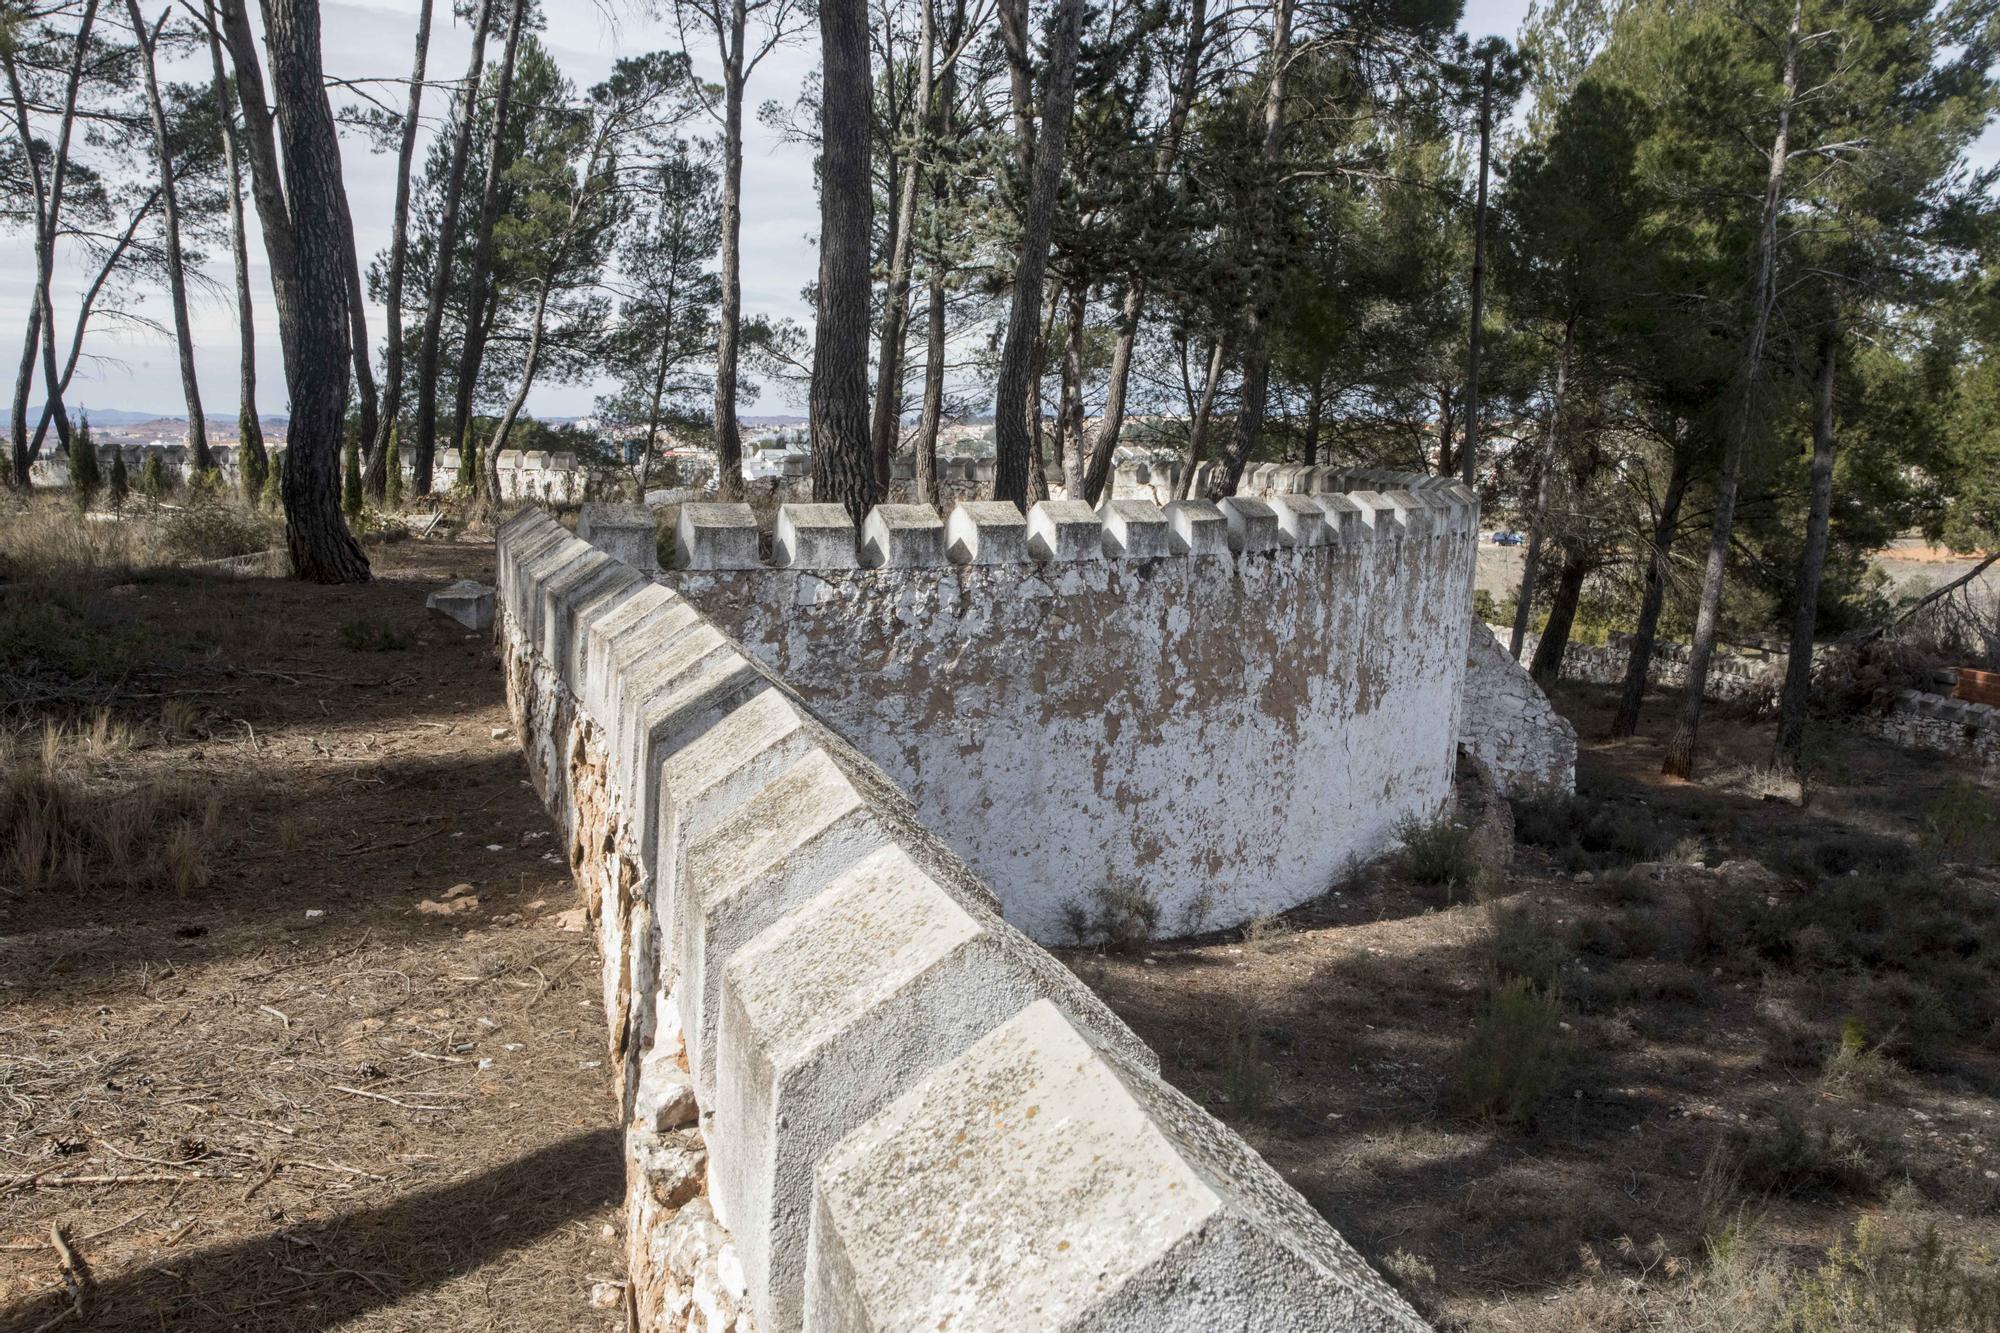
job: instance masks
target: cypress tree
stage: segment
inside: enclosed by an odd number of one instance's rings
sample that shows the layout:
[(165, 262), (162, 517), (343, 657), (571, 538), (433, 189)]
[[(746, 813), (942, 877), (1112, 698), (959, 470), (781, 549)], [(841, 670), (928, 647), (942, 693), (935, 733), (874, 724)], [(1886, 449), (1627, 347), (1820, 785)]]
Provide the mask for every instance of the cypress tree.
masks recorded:
[(385, 497), (389, 508), (399, 508), (403, 497), (399, 443), (400, 428), (398, 423), (392, 423), (384, 460), (385, 472)]
[(81, 418), (71, 440), (69, 468), (73, 496), (80, 510), (89, 508), (102, 486), (102, 476), (86, 412)]
[(139, 482), (139, 492), (152, 500), (157, 501), (164, 496), (168, 488), (162, 460), (158, 454), (150, 454), (142, 466)]
[(263, 492), (263, 504), (274, 512), (282, 512), (283, 505), (282, 494), (282, 484), (285, 454), (281, 452), (274, 452), (270, 456)]
[(344, 450), (343, 477), (343, 511), (348, 519), (352, 520), (358, 517), (362, 510), (362, 489), (358, 442), (356, 438), (350, 437)]
[(121, 511), (129, 496), (130, 488), (128, 473), (122, 451), (114, 451), (114, 456), (109, 475), (108, 498), (114, 511)]

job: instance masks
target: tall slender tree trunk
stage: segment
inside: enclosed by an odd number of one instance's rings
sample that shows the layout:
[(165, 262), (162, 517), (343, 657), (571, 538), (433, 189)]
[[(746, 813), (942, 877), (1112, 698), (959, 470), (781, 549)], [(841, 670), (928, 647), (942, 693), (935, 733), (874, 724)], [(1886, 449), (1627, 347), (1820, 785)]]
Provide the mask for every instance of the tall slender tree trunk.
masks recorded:
[(1565, 542), (1563, 559), (1551, 603), (1550, 617), (1539, 639), (1530, 666), (1531, 676), (1546, 688), (1558, 681), (1588, 568), (1584, 552)]
[(208, 443), (195, 362), (182, 249), (178, 193), (171, 148), (155, 67), (156, 47), (171, 10), (163, 13), (158, 25), (149, 31), (136, 0), (127, 0), (127, 10), (140, 50), (140, 63), (161, 185), (165, 255), (180, 371), (188, 420), (188, 439), (195, 472), (207, 472), (215, 466)]
[(427, 56), (433, 13), (433, 0), (421, 0), (407, 110), (404, 116), (398, 154), (396, 199), (385, 295), (385, 359), (380, 418), (363, 477), (364, 490), (378, 501), (387, 494), (386, 462), (388, 443), (400, 417), (403, 385), (403, 340), (402, 309), (412, 165), (420, 124), (419, 119), (427, 72)]
[(1322, 384), (1316, 379), (1309, 392), (1307, 417), (1303, 445), (1303, 463), (1307, 466), (1318, 465), (1320, 438), (1324, 405), (1324, 394)]
[(871, 449), (879, 490), (887, 494), (891, 475), (891, 460), (900, 430), (903, 395), (902, 366), (905, 346), (911, 270), (916, 244), (916, 213), (923, 172), (934, 129), (932, 112), (936, 35), (932, 0), (923, 0), (918, 89), (910, 114), (915, 131), (903, 161), (896, 212), (893, 222), (894, 241), (884, 296), (878, 356), (878, 372), (871, 424)]
[(1031, 382), (1051, 234), (1073, 108), (1083, 0), (1060, 0), (1052, 16), (1047, 76), (1024, 217), (1020, 259), (1014, 275), (1012, 303), (1003, 343), (995, 399), (996, 472), (993, 497), (1026, 506), (1031, 494), (1031, 467), (1039, 467), (1026, 415), (1038, 387)]
[(934, 267), (929, 277), (926, 348), (926, 370), (921, 419), (916, 444), (915, 477), (917, 502), (939, 506), (942, 500), (937, 471), (937, 444), (942, 422), (946, 345), (946, 307), (944, 283), (941, 273)]
[(1474, 220), (1469, 323), (1465, 431), (1459, 459), (1460, 479), (1466, 486), (1476, 488), (1478, 453), (1481, 430), (1480, 374), (1482, 353), (1484, 289), (1486, 271), (1485, 250), (1494, 67), (1494, 56), (1487, 54), (1482, 70), (1479, 130), (1479, 161)]
[[(23, 158), (28, 167), (35, 197), (36, 282), (10, 423), (14, 481), (23, 490), (31, 488), (31, 471), (49, 415), (53, 414), (65, 452), (70, 444), (70, 428), (62, 396), (68, 380), (58, 381), (55, 364), (55, 333), (52, 288), (55, 249), (60, 223), (78, 97), (97, 10), (97, 0), (87, 0), (73, 41), (65, 85), (63, 108), (50, 158), (50, 177), (45, 185), (12, 44), (0, 48), (0, 58), (4, 60)], [(31, 446), (27, 440), (25, 420), (37, 346), (41, 352), (46, 385), (43, 421)]]
[(843, 505), (858, 525), (882, 496), (872, 462), (866, 363), (869, 321), (873, 194), (870, 165), (871, 71), (866, 10), (860, 5), (822, 4), (819, 9), (823, 64), (820, 258), (810, 404), (814, 500)]
[(1251, 243), (1247, 266), (1252, 289), (1240, 319), (1242, 370), (1241, 398), (1234, 436), (1210, 489), (1212, 499), (1233, 494), (1245, 467), (1259, 442), (1265, 413), (1269, 378), (1268, 329), (1271, 305), (1276, 296), (1273, 270), (1276, 262), (1280, 186), (1277, 177), (1285, 131), (1286, 101), (1291, 59), (1291, 27), (1295, 0), (1274, 0), (1269, 51), (1270, 71), (1263, 111), (1264, 129), (1261, 156), (1265, 176), (1251, 225)]
[(1641, 605), (1629, 653), (1619, 706), (1610, 729), (1615, 737), (1630, 737), (1636, 733), (1647, 689), (1651, 658), (1655, 647), (1659, 619), (1664, 606), (1673, 542), (1677, 532), (1680, 510), (1692, 476), (1691, 458), (1685, 440), (1679, 440), (1673, 454), (1667, 486), (1656, 521), (1645, 575)]
[[(507, 35), (495, 91), (495, 102), (487, 135), (487, 160), (468, 282), (468, 309), (478, 311), (487, 305), (491, 280), (494, 230), (497, 222), (500, 183), (505, 167), (501, 157), (525, 12), (525, 0), (512, 0)], [(474, 406), (490, 321), (469, 325), (461, 353), (454, 402), (454, 421), (460, 444), (460, 482), (475, 486), (477, 463), (474, 426)], [(490, 493), (488, 503), (497, 506), (500, 496)]]
[(1573, 352), (1576, 321), (1573, 314), (1566, 324), (1557, 363), (1557, 375), (1549, 426), (1545, 434), (1543, 448), (1537, 462), (1537, 484), (1509, 648), (1510, 655), (1519, 661), (1532, 610), (1545, 534), (1549, 505), (1560, 452), (1567, 408), (1568, 381)]
[(1738, 398), (1724, 445), (1709, 546), (1680, 715), (1667, 743), (1661, 771), (1670, 776), (1691, 778), (1708, 673), (1716, 642), (1742, 460), (1755, 427), (1763, 358), (1774, 294), (1778, 223), (1789, 156), (1791, 114), (1797, 94), (1797, 67), (1802, 36), (1803, 0), (1796, 0), (1785, 48), (1778, 121), (1771, 151), (1750, 299), (1751, 308), (1738, 377)]
[(1229, 341), (1225, 331), (1212, 345), (1199, 402), (1190, 430), (1187, 465), (1176, 487), (1178, 499), (1192, 495), (1192, 483), (1195, 470), (1205, 459), (1207, 438), (1223, 367), (1227, 360)]
[(250, 167), (251, 195), (257, 211), (276, 301), (280, 309), (298, 304), (290, 289), (296, 278), (297, 267), (283, 168), (279, 160), (272, 110), (267, 100), (257, 45), (242, 0), (219, 0), (225, 43), (229, 51), (243, 123), (241, 144)]
[[(1146, 275), (1136, 272), (1129, 280), (1120, 307), (1118, 333), (1109, 370), (1105, 406), (1081, 478), (1080, 498), (1094, 505), (1098, 503), (1111, 472), (1112, 462), (1125, 414), (1130, 371), (1147, 295)], [(1206, 0), (1192, 0), (1188, 12), (1187, 35), (1164, 135), (1154, 160), (1154, 190), (1163, 191), (1178, 159), (1184, 128), (1196, 90), (1207, 33), (1208, 17)], [(1077, 487), (1071, 487), (1075, 499)]]
[(338, 194), (342, 189), (338, 138), (324, 90), (317, 0), (264, 0), (274, 99), (282, 141), (295, 268), (288, 301), (280, 298), (279, 319), (292, 416), (282, 481), (288, 545), (297, 576), (318, 583), (367, 581), (369, 564), (344, 524), (340, 503), (340, 448), (348, 384), (346, 237), (338, 215)]
[(745, 67), (747, 20), (745, 0), (729, 0), (728, 31), (718, 31), (723, 80), (723, 149), (719, 264), (721, 288), (718, 316), (714, 408), (714, 437), (718, 468), (718, 494), (725, 501), (739, 501), (744, 493), (740, 428), (737, 413), (741, 312), (740, 246), (743, 155), (743, 105), (747, 72)]
[[(443, 319), (450, 291), (453, 252), (456, 246), (465, 177), (484, 68), (484, 52), (497, 0), (480, 0), (464, 84), (459, 103), (438, 226), (432, 277), (419, 346), (412, 494), (423, 497), (432, 493)], [(475, 306), (467, 309), (467, 337), (479, 312)]]
[(1066, 460), (1059, 444), (1057, 451), (1057, 462), (1064, 465), (1066, 494), (1070, 498), (1086, 498), (1082, 484), (1088, 461), (1084, 438), (1083, 382), (1084, 378), (1084, 339), (1088, 294), (1080, 281), (1071, 286), (1065, 322), (1064, 373), (1058, 440), (1068, 439), (1071, 443)]
[(41, 307), (37, 301), (31, 305), (12, 401), (10, 423), (10, 480), (12, 485), (21, 490), (32, 489), (30, 472), (32, 461), (28, 448), (27, 411), (33, 383), (35, 362), (41, 341)]
[[(135, 240), (137, 232), (158, 204), (158, 191), (155, 187), (129, 215), (125, 226), (99, 265), (98, 270), (79, 301), (78, 314), (71, 332), (69, 349), (57, 385), (57, 391), (50, 402), (46, 402), (27, 450), (30, 464), (39, 457), (51, 421), (61, 410), (62, 396), (66, 394), (80, 360), (83, 341), (97, 301), (111, 278), (122, 265)], [(57, 426), (60, 439), (68, 429), (66, 417)]]
[(1803, 749), (1811, 689), (1811, 676), (1818, 599), (1829, 541), (1830, 515), (1836, 455), (1835, 389), (1838, 337), (1830, 328), (1822, 335), (1815, 390), (1810, 498), (1805, 546), (1801, 556), (1786, 674), (1782, 688), (1774, 758), (1780, 766), (1797, 767)]
[(246, 227), (241, 189), (242, 168), (219, 26), (213, 0), (204, 0), (213, 93), (222, 133), (227, 208), (230, 222), (231, 248), (239, 333), (238, 488), (244, 502), (255, 505), (261, 496), (268, 464), (256, 403), (256, 371), (254, 311), (248, 264)]

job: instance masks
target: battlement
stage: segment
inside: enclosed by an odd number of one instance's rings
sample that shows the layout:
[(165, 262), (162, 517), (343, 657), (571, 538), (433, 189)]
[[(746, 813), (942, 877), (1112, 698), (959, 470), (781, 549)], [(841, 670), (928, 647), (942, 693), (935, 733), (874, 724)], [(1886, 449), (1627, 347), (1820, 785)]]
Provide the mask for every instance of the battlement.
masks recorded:
[[(1159, 1078), (1152, 1054), (1083, 984), (1018, 930), (1001, 898), (937, 835), (948, 830), (708, 613), (692, 587), (702, 579), (775, 579), (749, 591), (803, 593), (816, 584), (918, 597), (979, 569), (1019, 592), (1038, 563), (703, 571), (664, 587), (528, 509), (498, 534), (498, 634), (511, 706), (535, 782), (563, 828), (602, 951), (610, 1046), (626, 1126), (630, 1270), (638, 1328), (668, 1329), (699, 1301), (708, 1326), (792, 1330), (1089, 1328), (1180, 1331), (1238, 1328), (1416, 1333), (1424, 1323), (1296, 1192), (1233, 1133)], [(1287, 570), (1281, 583), (1304, 586), (1345, 557), (1329, 546), (1232, 557), (1076, 558), (1066, 568), (1166, 585), (1235, 563)], [(1080, 537), (1082, 518), (1053, 511), (1038, 531), (1051, 552)], [(1251, 586), (1279, 619), (1307, 600), (1268, 581)], [(995, 810), (982, 817), (1036, 841), (1035, 811)], [(1292, 640), (1319, 659), (1338, 641), (1299, 619)], [(794, 514), (789, 542), (803, 550), (823, 515)], [(729, 1250), (692, 1277), (688, 1257), (705, 1244)], [(800, 637), (845, 632), (830, 620), (796, 626)], [(878, 675), (873, 690), (922, 690)]]
[(1455, 483), (1387, 474), (1259, 467), (1241, 494), (1216, 503), (1115, 497), (1096, 510), (1075, 502), (878, 506), (858, 525), (837, 505), (781, 505), (767, 539), (747, 505), (686, 504), (676, 518), (673, 569), (660, 575), (906, 790), (928, 825), (993, 886), (1009, 920), (1043, 943), (1071, 943), (1109, 933), (1182, 934), (1240, 924), (1321, 895), (1357, 863), (1394, 849), (1401, 826), (1438, 817), (1453, 796), (1478, 518), (1475, 497)]

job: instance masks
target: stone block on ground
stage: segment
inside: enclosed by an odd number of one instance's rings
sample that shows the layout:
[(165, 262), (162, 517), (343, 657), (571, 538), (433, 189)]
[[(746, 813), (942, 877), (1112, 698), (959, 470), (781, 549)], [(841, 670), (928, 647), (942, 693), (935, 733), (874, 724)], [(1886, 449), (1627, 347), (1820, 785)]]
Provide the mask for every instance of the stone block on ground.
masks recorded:
[(496, 589), (472, 580), (460, 580), (426, 597), (426, 607), (445, 616), (469, 630), (482, 631), (490, 628), (493, 621)]

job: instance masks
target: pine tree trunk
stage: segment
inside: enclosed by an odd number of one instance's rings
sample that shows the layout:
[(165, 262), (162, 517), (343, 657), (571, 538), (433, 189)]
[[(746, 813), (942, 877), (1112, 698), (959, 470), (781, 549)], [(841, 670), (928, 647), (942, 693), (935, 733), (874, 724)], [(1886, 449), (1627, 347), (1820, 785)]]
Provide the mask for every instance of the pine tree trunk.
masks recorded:
[(317, 0), (267, 0), (264, 6), (274, 99), (282, 141), (295, 270), (279, 301), (279, 320), (292, 414), (282, 479), (288, 545), (297, 577), (323, 583), (367, 581), (369, 564), (343, 522), (340, 500), (340, 445), (345, 414), (349, 361), (345, 243), (336, 196), (342, 188), (338, 140), (323, 84)]
[(1611, 734), (1619, 738), (1635, 735), (1648, 685), (1651, 658), (1654, 652), (1659, 618), (1663, 610), (1673, 542), (1677, 532), (1679, 512), (1692, 475), (1691, 457), (1683, 441), (1677, 441), (1663, 502), (1655, 524), (1642, 595), (1642, 601), (1628, 657), (1619, 706), (1612, 723)]
[(916, 443), (915, 478), (917, 503), (941, 505), (941, 493), (937, 471), (937, 444), (942, 422), (946, 345), (945, 290), (941, 275), (933, 270), (928, 282), (927, 355), (922, 414)]
[(188, 420), (188, 437), (193, 467), (198, 474), (209, 471), (215, 465), (208, 444), (195, 362), (182, 249), (178, 192), (169, 137), (155, 67), (155, 50), (168, 15), (163, 14), (159, 25), (149, 32), (136, 0), (127, 0), (127, 11), (140, 48), (140, 66), (152, 130), (156, 163), (161, 183), (165, 255), (180, 372)]
[(1063, 361), (1054, 450), (1055, 461), (1063, 474), (1067, 498), (1084, 498), (1083, 485), (1088, 456), (1083, 434), (1083, 359), (1087, 296), (1082, 284), (1078, 282), (1069, 290), (1064, 317)]
[(1195, 469), (1205, 459), (1206, 441), (1222, 371), (1228, 353), (1228, 338), (1222, 335), (1212, 346), (1199, 405), (1190, 428), (1189, 447), (1187, 465), (1177, 485), (1178, 496), (1183, 499), (1192, 494), (1192, 482)]
[(902, 369), (906, 341), (910, 278), (916, 244), (916, 214), (925, 158), (934, 130), (932, 123), (935, 33), (932, 1), (923, 0), (919, 72), (919, 87), (910, 115), (917, 132), (903, 162), (896, 213), (892, 223), (894, 238), (884, 298), (878, 354), (878, 372), (871, 425), (871, 445), (879, 492), (887, 495), (891, 477), (891, 461), (900, 431), (903, 394)]
[(1303, 448), (1303, 461), (1306, 466), (1314, 466), (1318, 463), (1324, 396), (1321, 384), (1317, 380), (1311, 386)]
[[(34, 434), (28, 445), (27, 454), (30, 463), (39, 458), (51, 419), (61, 416), (57, 426), (59, 438), (67, 440), (69, 428), (62, 406), (62, 396), (66, 394), (80, 360), (83, 341), (97, 301), (112, 277), (119, 271), (139, 229), (158, 203), (158, 191), (155, 187), (131, 213), (118, 239), (104, 257), (79, 303), (78, 315), (71, 333), (70, 347), (52, 400), (45, 404)], [(46, 341), (47, 329), (41, 330)]]
[[(491, 284), (494, 229), (497, 223), (500, 181), (506, 167), (501, 158), (525, 10), (525, 0), (512, 0), (507, 35), (495, 91), (495, 100), (486, 140), (487, 159), (468, 281), (468, 310), (479, 311), (487, 307)], [(491, 320), (469, 324), (461, 352), (454, 401), (454, 425), (459, 441), (461, 478), (470, 478), (475, 465), (474, 404)], [(497, 504), (499, 497), (489, 493), (488, 503)]]
[(1509, 646), (1510, 655), (1518, 661), (1521, 655), (1534, 599), (1554, 477), (1561, 447), (1568, 389), (1568, 379), (1574, 344), (1575, 320), (1573, 316), (1566, 324), (1557, 364), (1557, 375), (1549, 425), (1544, 437), (1544, 445), (1537, 463), (1537, 486)]
[(1479, 161), (1474, 224), (1468, 348), (1466, 423), (1459, 461), (1461, 482), (1476, 489), (1477, 462), (1481, 420), (1480, 380), (1483, 332), (1484, 285), (1486, 272), (1485, 251), (1494, 58), (1487, 55), (1482, 74), (1479, 131)]
[(222, 135), (226, 195), (239, 332), (238, 486), (243, 499), (252, 506), (259, 500), (268, 463), (256, 406), (256, 374), (254, 308), (248, 266), (247, 239), (241, 187), (242, 168), (217, 15), (212, 0), (205, 0), (212, 87)]
[(1291, 60), (1291, 26), (1295, 0), (1276, 0), (1272, 7), (1272, 33), (1268, 52), (1270, 71), (1264, 106), (1262, 164), (1265, 176), (1255, 208), (1248, 265), (1252, 290), (1241, 315), (1242, 382), (1235, 434), (1210, 489), (1210, 498), (1217, 499), (1233, 494), (1260, 438), (1268, 393), (1269, 371), (1268, 332), (1271, 304), (1275, 298), (1274, 273), (1280, 187), (1276, 179), (1285, 130), (1286, 98)]
[(1583, 552), (1566, 546), (1552, 601), (1550, 616), (1537, 645), (1530, 667), (1532, 677), (1546, 689), (1558, 680), (1588, 567)]
[(385, 297), (385, 354), (381, 409), (376, 441), (370, 450), (363, 480), (365, 492), (379, 501), (387, 492), (386, 460), (388, 443), (401, 413), (403, 382), (403, 338), (402, 309), (413, 155), (420, 127), (420, 111), (427, 73), (427, 57), (433, 13), (433, 0), (421, 0), (408, 102), (398, 149), (396, 198)]
[[(432, 493), (436, 434), (443, 316), (450, 293), (452, 258), (456, 245), (472, 131), (484, 69), (484, 53), (496, 0), (480, 0), (462, 95), (459, 103), (438, 226), (430, 289), (419, 347), (416, 392), (416, 436), (413, 460), (412, 495), (426, 496)], [(469, 307), (467, 337), (478, 311)]]
[(823, 4), (818, 10), (823, 52), (821, 209), (822, 217), (815, 338), (810, 398), (814, 500), (842, 504), (858, 525), (880, 497), (871, 451), (866, 356), (871, 307), (872, 189), (870, 158), (871, 77), (867, 17), (862, 6)]
[(729, 0), (729, 34), (720, 33), (724, 99), (719, 271), (721, 287), (717, 329), (716, 370), (714, 405), (714, 437), (718, 468), (718, 494), (723, 501), (737, 501), (743, 497), (742, 448), (737, 409), (741, 312), (740, 248), (743, 154), (743, 103), (747, 73), (744, 67), (747, 19), (745, 0)]
[(1038, 387), (1031, 382), (1052, 228), (1073, 107), (1083, 0), (1058, 0), (1049, 41), (1049, 67), (1042, 102), (1042, 121), (1037, 133), (1019, 259), (1014, 276), (1012, 302), (1002, 347), (995, 397), (996, 472), (993, 496), (1027, 507), (1035, 483), (1029, 474), (1039, 466), (1026, 416)]
[(1802, 0), (1796, 0), (1787, 41), (1777, 127), (1772, 147), (1753, 280), (1750, 287), (1751, 311), (1738, 374), (1738, 396), (1722, 458), (1709, 546), (1680, 715), (1666, 747), (1662, 770), (1668, 776), (1691, 778), (1708, 673), (1716, 642), (1741, 466), (1755, 423), (1764, 352), (1774, 294), (1778, 222), (1789, 155), (1790, 119), (1796, 95), (1798, 58), (1802, 32)]
[(13, 486), (24, 491), (32, 488), (31, 473), (32, 460), (28, 448), (27, 418), (28, 402), (32, 389), (35, 359), (41, 343), (41, 311), (39, 303), (31, 303), (21, 360), (16, 379), (10, 419), (10, 481)]
[(272, 109), (267, 101), (256, 42), (242, 0), (219, 0), (225, 42), (229, 51), (243, 123), (242, 146), (250, 168), (251, 195), (257, 211), (276, 301), (280, 309), (298, 304), (289, 291), (297, 269), (283, 170), (279, 160)]
[(1829, 541), (1830, 513), (1838, 439), (1835, 428), (1836, 337), (1830, 329), (1822, 337), (1815, 390), (1810, 498), (1805, 546), (1801, 556), (1787, 668), (1782, 690), (1774, 758), (1778, 765), (1796, 769), (1803, 748), (1810, 694), (1817, 605)]

